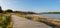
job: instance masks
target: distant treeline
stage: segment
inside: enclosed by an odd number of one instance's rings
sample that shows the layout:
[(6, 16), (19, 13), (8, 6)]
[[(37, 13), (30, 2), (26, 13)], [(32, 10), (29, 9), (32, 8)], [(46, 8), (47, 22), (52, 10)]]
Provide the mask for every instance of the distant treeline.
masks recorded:
[(8, 13), (6, 12), (11, 13), (15, 13), (26, 14), (37, 14), (33, 12), (29, 12), (17, 11), (13, 11), (12, 9), (8, 9), (4, 11), (2, 9), (0, 5), (0, 13)]
[(31, 12), (25, 12), (19, 11), (15, 11), (12, 13), (16, 13), (25, 14), (35, 14), (37, 13)]

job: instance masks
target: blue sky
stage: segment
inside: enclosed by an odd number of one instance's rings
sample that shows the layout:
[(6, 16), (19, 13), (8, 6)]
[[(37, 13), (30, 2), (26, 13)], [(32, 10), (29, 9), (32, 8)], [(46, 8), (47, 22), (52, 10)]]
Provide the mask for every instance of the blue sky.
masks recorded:
[(9, 9), (21, 11), (26, 11), (39, 12), (60, 12), (60, 0), (0, 0), (0, 5), (1, 5), (3, 10)]

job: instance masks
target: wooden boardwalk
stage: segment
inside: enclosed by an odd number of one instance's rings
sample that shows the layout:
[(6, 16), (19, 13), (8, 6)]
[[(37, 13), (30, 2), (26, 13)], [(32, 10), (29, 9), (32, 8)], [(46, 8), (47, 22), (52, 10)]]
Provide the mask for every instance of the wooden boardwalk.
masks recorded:
[(39, 22), (32, 21), (27, 19), (23, 18), (13, 15), (12, 14), (12, 18), (14, 25), (13, 23), (13, 28), (53, 28), (43, 23)]

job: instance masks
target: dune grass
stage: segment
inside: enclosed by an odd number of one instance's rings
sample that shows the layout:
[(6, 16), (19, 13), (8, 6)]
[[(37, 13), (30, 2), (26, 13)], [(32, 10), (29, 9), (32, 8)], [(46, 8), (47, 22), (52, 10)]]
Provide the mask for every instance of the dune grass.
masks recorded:
[(0, 28), (12, 28), (12, 24), (13, 24), (11, 19), (11, 15), (7, 14), (0, 14)]
[(26, 18), (28, 16), (26, 16), (22, 14), (16, 13), (15, 15), (19, 16), (20, 17)]

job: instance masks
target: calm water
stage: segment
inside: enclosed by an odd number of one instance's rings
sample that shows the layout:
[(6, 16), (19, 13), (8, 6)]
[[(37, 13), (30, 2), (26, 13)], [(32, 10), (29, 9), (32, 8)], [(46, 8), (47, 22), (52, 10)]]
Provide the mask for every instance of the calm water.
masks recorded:
[(54, 18), (60, 18), (60, 14), (42, 14), (42, 16), (44, 16)]

